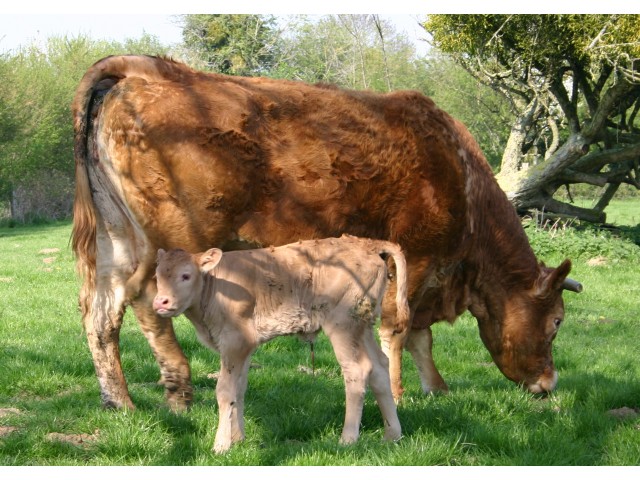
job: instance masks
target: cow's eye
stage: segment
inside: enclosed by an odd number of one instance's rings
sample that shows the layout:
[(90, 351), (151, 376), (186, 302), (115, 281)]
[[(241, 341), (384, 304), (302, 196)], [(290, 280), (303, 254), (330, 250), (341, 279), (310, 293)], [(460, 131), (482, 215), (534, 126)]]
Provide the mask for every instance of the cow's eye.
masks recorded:
[(190, 274), (182, 274), (182, 278), (181, 276), (182, 281), (186, 281), (190, 280), (191, 276)]
[(556, 329), (559, 328), (562, 322), (562, 319), (560, 318), (555, 318), (554, 321), (554, 325)]

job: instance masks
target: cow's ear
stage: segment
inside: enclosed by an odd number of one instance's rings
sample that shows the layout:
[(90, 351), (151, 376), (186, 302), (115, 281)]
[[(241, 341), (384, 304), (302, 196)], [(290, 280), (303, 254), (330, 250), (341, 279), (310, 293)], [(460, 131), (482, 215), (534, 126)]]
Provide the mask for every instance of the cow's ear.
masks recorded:
[(157, 263), (159, 263), (166, 253), (167, 252), (163, 249), (158, 249), (157, 254)]
[(220, 261), (224, 252), (216, 248), (212, 248), (203, 253), (200, 258), (199, 267), (202, 272), (207, 273), (217, 266)]
[[(558, 267), (547, 272), (540, 280), (537, 293), (542, 296), (546, 295), (554, 291), (562, 290), (566, 279), (571, 269), (571, 261), (566, 258)], [(544, 268), (542, 272), (546, 272)]]

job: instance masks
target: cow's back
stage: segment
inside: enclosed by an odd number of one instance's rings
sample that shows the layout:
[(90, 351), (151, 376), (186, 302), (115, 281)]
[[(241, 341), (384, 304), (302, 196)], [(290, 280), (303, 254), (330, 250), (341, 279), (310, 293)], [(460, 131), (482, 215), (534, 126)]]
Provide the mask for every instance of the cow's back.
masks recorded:
[(177, 79), (153, 81), (135, 77), (122, 79), (107, 94), (98, 116), (96, 142), (101, 163), (114, 165), (111, 181), (152, 245), (165, 248), (182, 247), (195, 252), (213, 245), (236, 249), (239, 240), (254, 245), (279, 245), (302, 239), (335, 236), (346, 233), (400, 242), (410, 256), (428, 254), (450, 255), (460, 240), (466, 206), (464, 199), (464, 166), (457, 152), (460, 146), (450, 127), (451, 119), (427, 98), (413, 91), (388, 94), (364, 93), (284, 81), (225, 77), (192, 72)]

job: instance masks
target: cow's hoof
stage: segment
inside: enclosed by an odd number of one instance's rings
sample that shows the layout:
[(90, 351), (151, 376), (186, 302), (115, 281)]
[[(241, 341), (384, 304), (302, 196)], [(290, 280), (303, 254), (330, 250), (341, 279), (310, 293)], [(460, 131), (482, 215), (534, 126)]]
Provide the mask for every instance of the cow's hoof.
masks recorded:
[(166, 391), (166, 396), (167, 402), (171, 410), (177, 413), (183, 412), (189, 409), (192, 403), (192, 388), (179, 388), (173, 389), (169, 388), (169, 383), (167, 382), (165, 383)]
[(102, 407), (105, 409), (124, 410), (128, 410), (132, 411), (135, 410), (135, 406), (131, 400), (128, 396), (119, 398), (108, 396), (103, 393), (101, 396), (102, 398)]
[(449, 389), (446, 383), (443, 382), (438, 384), (426, 387), (423, 387), (423, 390), (424, 394), (429, 395), (444, 395), (449, 393)]

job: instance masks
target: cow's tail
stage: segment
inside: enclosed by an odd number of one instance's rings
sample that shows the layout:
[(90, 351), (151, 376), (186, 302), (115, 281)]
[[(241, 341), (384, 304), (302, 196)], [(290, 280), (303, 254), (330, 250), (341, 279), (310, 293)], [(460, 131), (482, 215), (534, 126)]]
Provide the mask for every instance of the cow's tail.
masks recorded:
[(404, 332), (409, 327), (410, 315), (410, 310), (408, 301), (407, 268), (406, 259), (400, 246), (394, 243), (389, 242), (385, 242), (381, 249), (382, 253), (392, 256), (396, 266), (396, 306), (397, 310), (396, 319), (396, 324), (394, 333)]
[(96, 270), (96, 255), (97, 249), (96, 238), (97, 214), (91, 191), (88, 170), (90, 163), (89, 138), (91, 134), (92, 120), (96, 113), (93, 108), (96, 100), (100, 99), (116, 84), (124, 78), (133, 76), (151, 80), (177, 78), (192, 72), (189, 68), (169, 59), (146, 56), (127, 56), (110, 56), (99, 61), (87, 70), (76, 91), (72, 106), (74, 135), (75, 178), (76, 182), (73, 212), (73, 225), (71, 243), (76, 259), (76, 268), (78, 273), (84, 280), (80, 296), (80, 305), (83, 315), (88, 311), (89, 293), (94, 290)]

